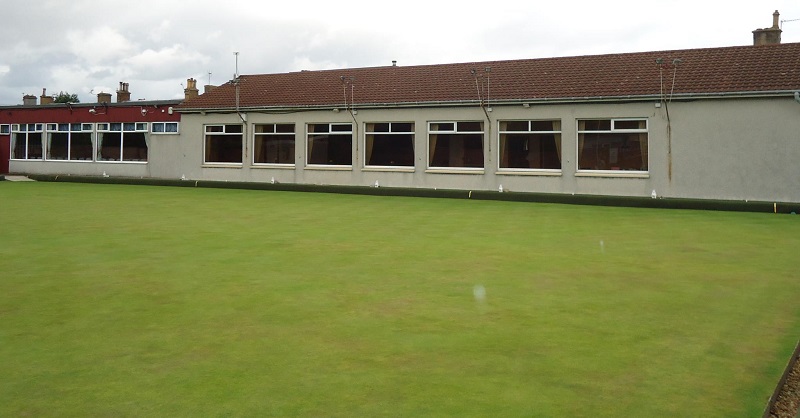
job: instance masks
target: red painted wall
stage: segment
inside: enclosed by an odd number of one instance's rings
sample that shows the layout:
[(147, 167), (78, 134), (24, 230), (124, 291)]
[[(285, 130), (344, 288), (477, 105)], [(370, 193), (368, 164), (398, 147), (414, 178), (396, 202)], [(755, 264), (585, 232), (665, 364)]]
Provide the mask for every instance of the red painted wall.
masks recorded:
[[(86, 104), (67, 106), (63, 105), (47, 105), (31, 107), (0, 108), (0, 124), (43, 123), (91, 123), (114, 122), (151, 122), (180, 121), (180, 115), (177, 111), (170, 115), (168, 111), (170, 106), (177, 106), (177, 103), (168, 105), (162, 104), (151, 104), (131, 102), (123, 105), (104, 106), (99, 104), (86, 105)], [(94, 113), (90, 113), (90, 109), (94, 109)]]

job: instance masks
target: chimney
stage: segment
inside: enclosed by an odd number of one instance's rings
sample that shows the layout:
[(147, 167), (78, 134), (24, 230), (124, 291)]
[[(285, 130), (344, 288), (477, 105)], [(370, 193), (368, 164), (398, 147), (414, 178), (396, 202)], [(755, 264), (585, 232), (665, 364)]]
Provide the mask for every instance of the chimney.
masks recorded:
[(27, 94), (23, 96), (23, 105), (26, 106), (36, 106), (37, 104), (37, 97), (34, 95)]
[(128, 83), (119, 82), (119, 88), (116, 93), (117, 93), (117, 103), (127, 102), (131, 100), (130, 99), (131, 94), (128, 89), (129, 85)]
[(40, 104), (42, 105), (46, 105), (51, 104), (54, 102), (54, 98), (51, 96), (47, 96), (46, 93), (46, 88), (43, 88), (42, 94), (40, 97)]
[(109, 93), (101, 92), (97, 94), (97, 102), (100, 103), (106, 103), (106, 104), (111, 102), (111, 96), (113, 96)]
[(199, 96), (199, 91), (196, 86), (196, 80), (192, 78), (188, 78), (190, 79), (187, 79), (187, 86), (184, 90), (185, 98), (185, 100), (189, 100), (193, 98), (195, 98)]
[(205, 94), (211, 92), (216, 86), (208, 84), (209, 85), (204, 85), (204, 90), (203, 94)]
[(753, 39), (754, 45), (781, 44), (781, 35), (782, 31), (779, 26), (779, 13), (777, 9), (773, 14), (773, 26), (769, 28), (757, 29), (753, 31)]

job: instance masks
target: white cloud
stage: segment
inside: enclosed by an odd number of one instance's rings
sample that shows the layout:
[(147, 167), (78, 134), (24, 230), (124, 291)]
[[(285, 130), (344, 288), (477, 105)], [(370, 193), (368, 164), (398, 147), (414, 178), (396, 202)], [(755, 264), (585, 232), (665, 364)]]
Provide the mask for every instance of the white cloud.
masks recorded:
[(10, 72), (10, 66), (2, 64), (0, 64), (0, 76), (3, 76), (9, 72)]
[(136, 51), (136, 45), (127, 39), (122, 34), (111, 28), (106, 26), (93, 29), (89, 31), (81, 30), (72, 30), (67, 33), (66, 37), (68, 44), (67, 49), (77, 57), (85, 62), (92, 64), (106, 64), (130, 55)]
[(207, 66), (209, 58), (198, 52), (188, 51), (180, 44), (176, 44), (169, 47), (158, 49), (160, 50), (148, 49), (144, 50), (133, 56), (120, 60), (120, 64), (143, 79), (160, 79), (166, 77), (173, 77), (177, 75), (183, 75), (188, 71), (196, 70)]

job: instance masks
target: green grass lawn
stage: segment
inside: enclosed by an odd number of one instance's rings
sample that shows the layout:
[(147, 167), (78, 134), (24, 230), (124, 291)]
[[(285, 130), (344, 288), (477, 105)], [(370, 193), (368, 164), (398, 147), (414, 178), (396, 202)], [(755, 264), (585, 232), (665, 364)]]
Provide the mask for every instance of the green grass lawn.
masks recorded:
[(74, 416), (78, 417), (201, 416), (404, 417), (637, 416), (759, 417), (800, 335), (800, 216), (763, 214), (618, 208), (484, 201), (138, 186), (0, 181), (0, 416)]

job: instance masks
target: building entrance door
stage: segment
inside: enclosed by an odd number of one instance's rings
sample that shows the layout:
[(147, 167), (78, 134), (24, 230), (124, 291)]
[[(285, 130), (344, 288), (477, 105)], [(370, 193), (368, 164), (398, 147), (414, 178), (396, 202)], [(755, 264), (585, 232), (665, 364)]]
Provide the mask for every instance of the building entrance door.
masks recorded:
[(5, 174), (9, 173), (10, 147), (10, 136), (6, 135), (0, 135), (0, 174)]

